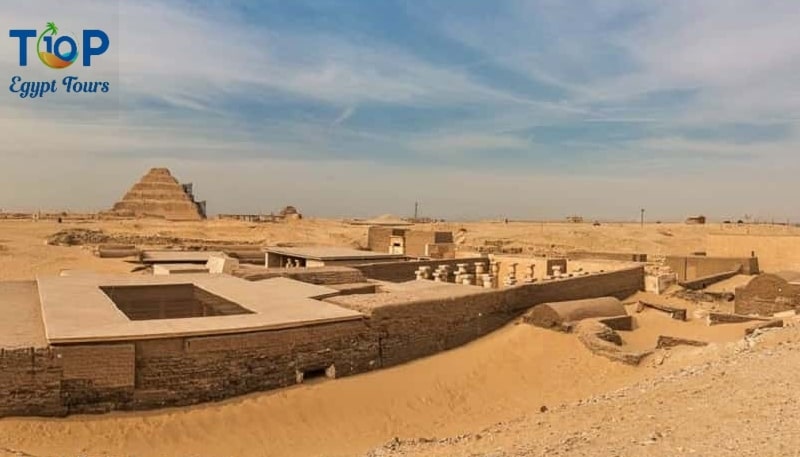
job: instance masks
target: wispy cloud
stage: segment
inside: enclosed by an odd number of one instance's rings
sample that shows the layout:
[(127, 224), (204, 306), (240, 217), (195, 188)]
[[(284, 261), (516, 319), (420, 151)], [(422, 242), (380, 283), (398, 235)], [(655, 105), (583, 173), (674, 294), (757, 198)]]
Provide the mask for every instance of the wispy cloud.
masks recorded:
[[(774, 186), (790, 186), (795, 177), (789, 172), (798, 144), (800, 45), (800, 5), (790, 2), (733, 0), (651, 2), (588, 0), (561, 2), (546, 0), (486, 2), (321, 2), (190, 2), (186, 0), (125, 2), (81, 0), (67, 4), (38, 0), (0, 7), (0, 24), (5, 28), (36, 26), (55, 17), (71, 27), (99, 26), (112, 32), (112, 53), (91, 69), (75, 69), (84, 77), (114, 79), (114, 96), (101, 103), (91, 99), (17, 100), (5, 94), (0, 109), (3, 165), (0, 169), (0, 197), (13, 202), (23, 194), (56, 197), (56, 190), (31, 192), (22, 172), (36, 160), (72, 160), (87, 167), (122, 169), (120, 162), (143, 167), (170, 162), (204, 177), (215, 164), (257, 179), (246, 167), (264, 171), (269, 164), (287, 172), (300, 167), (323, 166), (353, 180), (348, 185), (324, 172), (314, 175), (331, 186), (303, 186), (305, 193), (320, 192), (331, 200), (319, 205), (320, 211), (343, 212), (335, 193), (378, 206), (372, 186), (387, 186), (386, 199), (405, 191), (408, 177), (428, 176), (421, 171), (436, 168), (429, 178), (457, 179), (479, 170), (485, 183), (476, 213), (490, 213), (498, 203), (485, 195), (502, 195), (508, 181), (519, 185), (525, 174), (537, 173), (537, 179), (578, 176), (599, 200), (611, 201), (639, 184), (666, 189), (677, 171), (698, 169), (698, 163), (713, 163), (717, 180), (750, 178), (748, 168), (766, 161), (789, 163), (772, 171), (769, 178)], [(0, 37), (0, 79), (18, 72), (14, 42)], [(217, 188), (220, 209), (240, 205), (232, 192)], [(35, 78), (53, 77), (51, 71), (34, 65), (26, 73)], [(613, 183), (625, 175), (647, 176), (647, 182)], [(661, 204), (682, 212), (666, 190)], [(368, 180), (376, 168), (393, 179)], [(101, 187), (110, 185), (99, 177), (85, 178)], [(610, 213), (627, 203), (604, 204)], [(548, 192), (545, 187), (527, 186), (526, 190)], [(692, 189), (701, 191), (700, 177)], [(444, 191), (431, 185), (428, 193)], [(536, 210), (559, 212), (556, 207)]]

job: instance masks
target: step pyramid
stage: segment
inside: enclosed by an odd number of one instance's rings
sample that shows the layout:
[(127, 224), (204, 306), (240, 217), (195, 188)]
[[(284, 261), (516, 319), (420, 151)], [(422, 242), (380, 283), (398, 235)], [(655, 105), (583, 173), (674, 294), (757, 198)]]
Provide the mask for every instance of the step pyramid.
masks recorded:
[(115, 216), (126, 217), (162, 217), (169, 220), (199, 220), (205, 218), (205, 202), (198, 202), (194, 200), (191, 183), (183, 185), (175, 179), (167, 168), (153, 168), (140, 179), (108, 213)]

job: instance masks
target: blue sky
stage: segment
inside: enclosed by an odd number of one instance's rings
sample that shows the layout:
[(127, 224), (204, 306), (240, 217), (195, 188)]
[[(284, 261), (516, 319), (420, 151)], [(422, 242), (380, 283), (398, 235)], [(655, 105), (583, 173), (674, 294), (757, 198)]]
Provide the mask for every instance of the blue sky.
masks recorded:
[[(181, 180), (191, 181), (212, 212), (269, 212), (291, 203), (308, 214), (322, 216), (408, 214), (418, 199), (427, 215), (449, 218), (560, 218), (577, 212), (591, 218), (636, 219), (641, 206), (654, 218), (669, 219), (700, 212), (718, 218), (738, 218), (747, 213), (766, 219), (800, 219), (800, 210), (784, 197), (796, 190), (800, 81), (800, 3), (763, 1), (428, 1), (120, 1), (79, 0), (71, 3), (40, 0), (2, 3), (2, 28), (39, 27), (47, 19), (75, 29), (99, 25), (111, 35), (112, 49), (95, 68), (74, 70), (84, 77), (112, 80), (112, 97), (17, 100), (4, 89), (0, 117), (0, 209), (99, 209), (110, 206), (148, 167), (168, 165)], [(7, 80), (22, 71), (16, 64), (16, 42), (0, 39), (0, 78)], [(25, 77), (49, 79), (53, 70), (26, 67)]]

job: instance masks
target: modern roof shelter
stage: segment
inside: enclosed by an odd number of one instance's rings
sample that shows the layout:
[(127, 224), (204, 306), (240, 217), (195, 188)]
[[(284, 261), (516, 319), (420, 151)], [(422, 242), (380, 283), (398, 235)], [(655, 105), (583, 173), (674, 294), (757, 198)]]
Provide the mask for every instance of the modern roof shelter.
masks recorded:
[(314, 267), (336, 265), (345, 265), (397, 261), (406, 259), (405, 255), (380, 252), (366, 251), (343, 247), (330, 247), (314, 246), (312, 247), (278, 247), (266, 249), (265, 263), (266, 267), (284, 267), (288, 266), (307, 267)]
[(307, 325), (361, 319), (360, 313), (318, 300), (339, 293), (333, 289), (283, 278), (277, 278), (253, 282), (225, 275), (198, 275), (187, 274), (178, 276), (121, 276), (81, 275), (69, 277), (45, 277), (37, 279), (46, 338), (50, 344), (86, 342), (102, 342), (217, 334), (226, 334), (298, 327)]

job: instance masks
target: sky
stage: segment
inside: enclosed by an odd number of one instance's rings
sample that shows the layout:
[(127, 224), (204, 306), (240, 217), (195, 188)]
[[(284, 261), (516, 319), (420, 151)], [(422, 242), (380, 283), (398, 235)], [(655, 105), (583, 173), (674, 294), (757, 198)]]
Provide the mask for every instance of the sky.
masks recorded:
[[(800, 1), (676, 0), (665, 2), (626, 0), (525, 1), (443, 0), (314, 0), (167, 0), (107, 1), (2, 0), (0, 10), (0, 208), (6, 210), (99, 210), (111, 207), (149, 168), (167, 166), (182, 182), (191, 182), (211, 213), (269, 213), (291, 203), (307, 215), (321, 217), (410, 215), (417, 200), (423, 216), (451, 219), (560, 219), (576, 213), (588, 219), (637, 220), (642, 207), (650, 219), (673, 220), (700, 213), (716, 219), (740, 219), (747, 213), (763, 220), (800, 220), (800, 205), (795, 204), (800, 148)], [(63, 33), (79, 36), (83, 28), (102, 28), (110, 37), (110, 49), (89, 67), (45, 68), (31, 51), (29, 66), (19, 67), (19, 44), (6, 30), (24, 28), (42, 30), (46, 21), (55, 21)], [(76, 74), (81, 80), (110, 82), (107, 94), (48, 94), (38, 99), (22, 99), (8, 89), (13, 75), (35, 82)]]

